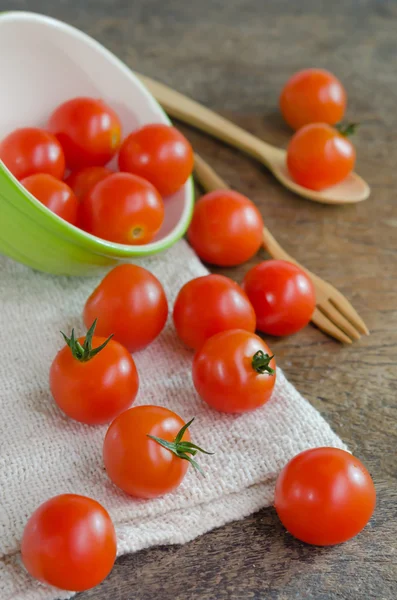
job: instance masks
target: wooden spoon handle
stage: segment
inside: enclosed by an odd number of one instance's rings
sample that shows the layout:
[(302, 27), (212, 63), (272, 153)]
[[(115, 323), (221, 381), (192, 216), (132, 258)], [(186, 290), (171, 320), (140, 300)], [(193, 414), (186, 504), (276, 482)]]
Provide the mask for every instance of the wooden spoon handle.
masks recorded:
[(169, 115), (195, 127), (235, 147), (253, 157), (270, 168), (273, 161), (279, 157), (280, 149), (270, 145), (207, 108), (165, 85), (140, 74), (136, 74)]
[[(230, 189), (230, 187), (215, 171), (209, 164), (196, 153), (195, 154), (195, 159), (194, 174), (201, 186), (208, 192), (220, 189)], [(264, 246), (268, 252), (273, 258), (288, 261), (304, 268), (296, 261), (284, 250), (266, 227), (264, 225), (263, 234), (263, 242)], [(314, 275), (305, 269), (308, 273), (310, 277)]]

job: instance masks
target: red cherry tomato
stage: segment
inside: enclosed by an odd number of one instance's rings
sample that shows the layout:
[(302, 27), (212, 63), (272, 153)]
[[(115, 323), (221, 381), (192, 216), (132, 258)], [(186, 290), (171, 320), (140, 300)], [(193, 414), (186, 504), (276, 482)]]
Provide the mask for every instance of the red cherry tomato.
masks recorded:
[(137, 395), (139, 384), (138, 373), (133, 359), (127, 349), (114, 340), (101, 337), (94, 336), (96, 322), (93, 323), (85, 338), (75, 339), (73, 330), (70, 338), (64, 337), (67, 344), (56, 356), (50, 370), (50, 388), (55, 401), (62, 411), (72, 419), (91, 425), (108, 423), (124, 410), (130, 407)]
[(32, 195), (54, 213), (68, 222), (75, 225), (77, 221), (78, 201), (73, 192), (67, 184), (48, 174), (35, 174), (23, 179), (21, 183)]
[(354, 147), (349, 140), (335, 129), (325, 124), (318, 123), (305, 126), (294, 134), (289, 144), (287, 152), (287, 164), (290, 174), (297, 183), (307, 188), (319, 191), (337, 184), (345, 179), (354, 168), (356, 155)]
[(26, 525), (23, 535), (21, 545), (22, 560), (27, 571), (38, 580), (61, 589), (71, 591), (83, 591), (94, 587), (104, 580), (111, 571), (116, 558), (116, 536), (114, 526), (108, 513), (98, 502), (87, 497), (71, 494), (65, 494), (51, 498), (40, 506), (31, 516)]
[[(128, 494), (140, 498), (154, 498), (172, 491), (180, 485), (186, 473), (190, 461), (196, 468), (200, 468), (190, 455), (194, 455), (196, 449), (205, 452), (197, 447), (190, 447), (190, 435), (187, 429), (191, 422), (186, 425), (180, 417), (169, 409), (157, 406), (141, 406), (131, 408), (117, 417), (110, 426), (104, 440), (103, 453), (105, 467), (109, 477), (117, 486)], [(166, 446), (171, 444), (172, 450)], [(161, 442), (165, 442), (164, 447)]]
[(277, 479), (275, 491), (275, 508), (282, 523), (293, 536), (306, 543), (323, 546), (338, 544), (346, 541), (358, 534), (370, 520), (376, 504), (376, 491), (370, 475), (362, 463), (348, 452), (339, 449), (323, 447), (307, 450), (294, 457), (284, 468)]
[(230, 329), (241, 329), (254, 332), (256, 323), (254, 310), (243, 290), (233, 280), (221, 275), (210, 274), (191, 280), (180, 289), (174, 306), (173, 315), (174, 322), (178, 335), (187, 346), (195, 349), (199, 348), (207, 339), (220, 332)]
[(281, 92), (280, 101), (280, 108), (286, 122), (294, 129), (298, 129), (308, 124), (321, 122), (333, 125), (342, 120), (345, 112), (347, 100), (346, 92), (340, 81), (328, 71), (321, 69), (306, 69), (298, 72), (289, 79)]
[(168, 313), (168, 306), (166, 296), (162, 285), (154, 275), (145, 269), (136, 265), (126, 264), (115, 267), (109, 272), (87, 300), (84, 310), (84, 322), (88, 328), (97, 317), (98, 319), (96, 334), (105, 337), (114, 334), (114, 338), (131, 352), (137, 351), (148, 345), (160, 334), (166, 322)]
[(244, 278), (243, 287), (255, 310), (257, 321), (257, 328), (261, 331), (268, 334), (278, 336), (290, 335), (298, 331), (308, 324), (315, 308), (316, 301), (314, 288), (312, 282), (303, 270), (291, 263), (280, 260), (267, 260), (250, 269)]
[(241, 264), (254, 256), (261, 246), (263, 237), (263, 220), (257, 208), (248, 198), (234, 191), (220, 190), (205, 195), (196, 203), (193, 218), (188, 233), (189, 242), (201, 259), (209, 263), (221, 266), (233, 266)]
[(109, 176), (113, 174), (113, 171), (105, 167), (97, 167), (87, 167), (73, 172), (65, 179), (65, 183), (72, 189), (79, 201), (81, 201), (92, 188), (98, 183)]
[(164, 205), (161, 197), (154, 186), (140, 177), (127, 173), (115, 173), (96, 184), (94, 188), (84, 197), (81, 206), (81, 222), (83, 229), (96, 236), (107, 240), (122, 244), (140, 245), (149, 243), (159, 231), (164, 219)]
[(58, 179), (63, 179), (65, 168), (65, 157), (61, 146), (55, 136), (48, 132), (38, 128), (22, 128), (14, 131), (2, 140), (0, 144), (0, 159), (16, 178), (20, 180), (37, 173), (46, 173), (53, 176)]
[(103, 166), (111, 160), (118, 150), (121, 142), (121, 123), (115, 112), (101, 100), (84, 97), (72, 99), (62, 104), (54, 111), (49, 120), (48, 129), (57, 137), (63, 148), (68, 167), (72, 170), (90, 166)]
[(153, 124), (145, 126), (130, 134), (123, 142), (119, 155), (119, 165), (120, 171), (130, 172), (146, 179), (152, 183), (164, 197), (177, 191), (185, 183), (192, 172), (194, 162), (193, 151), (188, 141), (178, 130), (171, 126), (160, 124)]
[(271, 352), (265, 342), (255, 334), (242, 330), (228, 330), (220, 333), (208, 339), (196, 354), (193, 363), (193, 379), (196, 390), (204, 401), (217, 410), (230, 413), (241, 413), (253, 410), (265, 404), (271, 396), (275, 383), (276, 377), (275, 372), (276, 364)]

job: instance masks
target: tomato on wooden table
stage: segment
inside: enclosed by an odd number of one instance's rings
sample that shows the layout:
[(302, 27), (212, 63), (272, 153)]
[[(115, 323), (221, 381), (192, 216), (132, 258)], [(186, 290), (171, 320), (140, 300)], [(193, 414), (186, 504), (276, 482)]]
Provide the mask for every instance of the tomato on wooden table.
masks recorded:
[(376, 505), (376, 491), (370, 475), (362, 463), (348, 452), (336, 448), (324, 447), (307, 450), (294, 457), (282, 470), (276, 483), (274, 504), (281, 522), (293, 536), (306, 543), (323, 546), (338, 544), (346, 541), (358, 534), (370, 520)]
[(105, 167), (87, 167), (73, 172), (64, 180), (74, 192), (79, 201), (82, 201), (86, 195), (96, 184), (114, 173), (112, 170)]
[(62, 411), (71, 418), (84, 423), (92, 425), (108, 423), (124, 410), (130, 407), (137, 395), (139, 386), (139, 378), (135, 363), (127, 349), (113, 339), (94, 336), (96, 321), (92, 325), (84, 338), (75, 339), (74, 330), (69, 338), (64, 335), (66, 345), (56, 356), (51, 366), (50, 373), (50, 388), (55, 401)]
[(196, 390), (204, 401), (217, 410), (230, 413), (241, 413), (253, 410), (265, 404), (271, 396), (276, 380), (276, 362), (269, 348), (263, 340), (255, 334), (242, 330), (229, 330), (220, 333), (208, 339), (196, 354), (193, 363), (193, 379)]
[(337, 184), (344, 180), (354, 168), (356, 153), (353, 145), (346, 136), (350, 133), (350, 128), (345, 129), (345, 134), (326, 124), (318, 123), (308, 125), (297, 131), (290, 141), (287, 151), (287, 164), (290, 174), (297, 183), (307, 188), (319, 191)]
[(62, 179), (65, 171), (65, 159), (63, 149), (55, 136), (45, 130), (38, 128), (21, 128), (12, 132), (1, 141), (0, 146), (0, 159), (16, 178), (20, 180), (37, 173), (46, 173), (53, 176), (58, 179)]
[(243, 282), (243, 287), (255, 310), (257, 322), (257, 328), (261, 331), (270, 335), (279, 336), (289, 335), (297, 332), (309, 323), (315, 308), (316, 302), (314, 287), (310, 279), (302, 269), (291, 263), (281, 260), (268, 260), (260, 263), (247, 272)]
[(323, 69), (309, 68), (295, 73), (286, 83), (280, 95), (280, 108), (285, 121), (294, 129), (298, 129), (310, 123), (327, 123), (333, 125), (342, 120), (346, 109), (347, 97), (344, 87), (334, 75)]
[(263, 237), (263, 221), (259, 211), (250, 199), (237, 192), (226, 190), (218, 190), (202, 196), (195, 205), (192, 221), (188, 231), (188, 240), (198, 255), (203, 261), (220, 266), (233, 266), (238, 265), (248, 260), (257, 253), (262, 243)]
[(114, 242), (122, 244), (139, 245), (149, 243), (159, 231), (164, 219), (164, 205), (161, 197), (155, 187), (143, 178), (127, 173), (115, 173), (96, 184), (82, 200), (80, 215), (82, 228), (96, 236)]
[(83, 316), (87, 329), (97, 318), (96, 334), (107, 337), (113, 334), (115, 339), (132, 352), (138, 351), (152, 342), (160, 333), (164, 327), (168, 314), (168, 303), (163, 287), (157, 278), (146, 269), (132, 264), (124, 264), (116, 267), (109, 272), (90, 296), (85, 304)]
[(209, 338), (218, 333), (230, 329), (243, 329), (251, 332), (255, 331), (256, 323), (255, 312), (247, 296), (239, 285), (227, 277), (220, 275), (211, 274), (193, 279), (184, 285), (179, 292), (174, 306), (173, 315), (174, 323), (178, 334), (182, 341), (190, 348), (197, 349)]
[(120, 120), (114, 110), (101, 100), (87, 97), (78, 97), (61, 104), (52, 114), (48, 123), (48, 128), (58, 139), (61, 144), (65, 154), (67, 166), (72, 170), (90, 166), (103, 166), (111, 160), (118, 150), (121, 142), (122, 132)]
[(164, 407), (147, 405), (132, 408), (119, 415), (110, 426), (105, 437), (103, 449), (104, 464), (109, 477), (117, 486), (128, 494), (140, 498), (154, 498), (170, 492), (179, 486), (184, 478), (190, 462), (196, 468), (200, 470), (198, 465), (192, 457), (199, 451), (208, 453), (191, 443), (188, 427), (192, 421), (186, 424), (179, 415)]
[(109, 514), (98, 502), (90, 498), (73, 494), (65, 494), (52, 498), (43, 504), (31, 515), (24, 529), (21, 545), (22, 561), (28, 572), (38, 580), (61, 589), (71, 591), (83, 591), (94, 587), (106, 578), (112, 569), (116, 558), (117, 546), (115, 530)]
[(79, 205), (78, 200), (69, 186), (65, 183), (48, 174), (35, 174), (23, 179), (21, 183), (32, 195), (54, 213), (69, 223), (76, 225)]
[(172, 126), (161, 124), (149, 124), (133, 132), (124, 140), (119, 153), (119, 170), (135, 174), (148, 180), (157, 188), (161, 195), (166, 196), (174, 193), (185, 183), (192, 172), (194, 161), (193, 151), (191, 145), (181, 133)]

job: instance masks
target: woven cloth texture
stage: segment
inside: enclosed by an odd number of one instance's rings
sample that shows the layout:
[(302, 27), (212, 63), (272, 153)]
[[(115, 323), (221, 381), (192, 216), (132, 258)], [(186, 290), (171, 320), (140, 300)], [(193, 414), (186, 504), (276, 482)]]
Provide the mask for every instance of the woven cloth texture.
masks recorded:
[[(134, 356), (140, 376), (140, 389), (135, 404), (158, 404), (172, 409), (186, 420), (196, 417), (191, 429), (192, 439), (203, 448), (217, 451), (214, 456), (199, 456), (200, 463), (207, 475), (203, 478), (190, 468), (181, 486), (174, 493), (149, 501), (135, 500), (120, 491), (107, 479), (102, 460), (102, 445), (107, 426), (91, 427), (74, 422), (62, 414), (51, 398), (48, 381), (49, 368), (56, 353), (64, 344), (59, 331), (84, 333), (81, 315), (85, 300), (100, 280), (100, 276), (84, 278), (57, 277), (36, 272), (0, 256), (0, 325), (1, 329), (0, 368), (0, 600), (53, 600), (74, 595), (37, 583), (24, 571), (19, 552), (21, 535), (28, 517), (44, 501), (60, 493), (76, 493), (95, 498), (108, 509), (117, 529), (119, 555), (159, 544), (185, 543), (213, 528), (243, 517), (272, 503), (275, 479), (280, 470), (291, 457), (308, 447), (326, 446), (345, 447), (319, 414), (286, 379), (279, 365), (276, 387), (271, 400), (259, 410), (240, 416), (220, 414), (209, 408), (196, 394), (191, 379), (192, 353), (179, 342), (170, 318), (160, 337), (147, 348)], [(171, 307), (178, 291), (186, 281), (207, 273), (184, 240), (168, 251), (139, 263), (153, 272), (164, 285)]]

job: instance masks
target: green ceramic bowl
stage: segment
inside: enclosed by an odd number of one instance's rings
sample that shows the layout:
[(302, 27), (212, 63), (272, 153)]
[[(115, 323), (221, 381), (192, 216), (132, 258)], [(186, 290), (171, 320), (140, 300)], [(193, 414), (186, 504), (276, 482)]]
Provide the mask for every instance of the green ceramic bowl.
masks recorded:
[[(78, 30), (63, 23), (37, 14), (20, 12), (0, 13), (0, 71), (2, 75), (0, 102), (0, 139), (16, 128), (23, 126), (44, 126), (49, 115), (56, 106), (67, 99), (79, 96), (100, 97), (114, 108), (122, 121), (124, 132), (129, 132), (144, 124), (156, 122), (169, 123), (167, 116), (143, 85), (125, 65), (98, 43)], [(192, 215), (194, 200), (193, 184), (191, 178), (179, 192), (165, 199), (165, 221), (153, 243), (141, 246), (128, 246), (105, 241), (84, 232), (67, 223), (52, 213), (24, 189), (0, 161), (0, 252), (35, 269), (56, 274), (79, 275), (89, 274), (101, 267), (157, 253), (171, 246), (185, 233)]]

